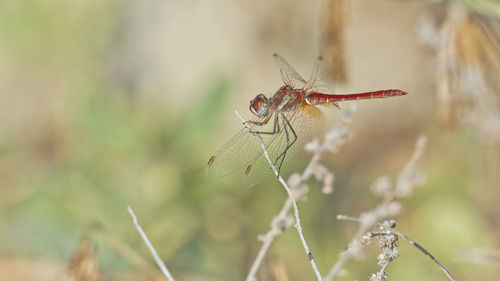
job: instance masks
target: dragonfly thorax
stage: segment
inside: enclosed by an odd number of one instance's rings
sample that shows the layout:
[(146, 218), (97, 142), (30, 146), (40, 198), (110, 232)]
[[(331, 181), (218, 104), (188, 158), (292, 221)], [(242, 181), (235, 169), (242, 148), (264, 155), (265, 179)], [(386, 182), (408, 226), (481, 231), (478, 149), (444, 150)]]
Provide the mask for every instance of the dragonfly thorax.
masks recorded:
[(277, 90), (276, 92), (270, 100), (270, 105), (272, 109), (278, 112), (286, 112), (291, 111), (296, 109), (300, 106), (301, 102), (299, 102), (303, 99), (304, 91), (300, 89), (295, 89), (290, 86), (286, 85)]
[(258, 116), (264, 117), (268, 115), (269, 113), (269, 102), (268, 98), (264, 95), (262, 94), (258, 94), (254, 99), (250, 101), (250, 105), (249, 108), (252, 113)]

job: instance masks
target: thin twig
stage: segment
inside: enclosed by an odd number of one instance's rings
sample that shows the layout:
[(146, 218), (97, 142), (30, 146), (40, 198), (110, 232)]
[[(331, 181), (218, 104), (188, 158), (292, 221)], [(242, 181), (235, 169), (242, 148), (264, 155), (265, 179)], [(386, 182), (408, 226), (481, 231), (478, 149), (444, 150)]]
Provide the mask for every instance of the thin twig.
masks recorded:
[[(396, 225), (395, 222), (390, 224), (392, 229), (380, 232), (369, 232), (367, 233), (369, 237), (378, 237), (386, 235), (390, 235), (392, 236), (396, 235), (402, 238), (414, 246), (423, 253), (431, 259), (445, 274), (451, 281), (455, 281), (454, 277), (451, 274), (434, 256), (419, 244), (403, 234), (397, 231), (393, 227)], [(384, 264), (382, 269), (378, 272), (377, 276), (381, 276), (389, 262)], [(383, 223), (379, 223), (380, 226), (383, 227), (385, 222)], [(354, 219), (350, 221), (355, 221)]]
[(456, 47), (456, 39), (459, 28), (462, 26), (467, 16), (462, 5), (454, 5), (448, 9), (443, 23), (439, 32), (439, 43), (437, 51), (436, 64), (436, 72), (435, 79), (437, 88), (437, 92), (439, 111), (441, 122), (445, 122), (444, 125), (451, 125), (455, 118), (453, 108), (457, 102), (457, 96), (454, 92), (453, 86), (453, 76), (456, 75), (457, 68), (456, 63), (457, 52)]
[[(315, 273), (318, 281), (322, 281), (321, 275), (318, 269), (312, 254), (308, 246), (302, 231), (302, 227), (300, 222), (300, 218), (296, 201), (290, 189), (279, 173), (277, 169), (270, 158), (264, 143), (261, 137), (258, 133), (253, 132), (251, 128), (248, 124), (242, 117), (235, 109), (235, 113), (242, 121), (247, 127), (258, 139), (260, 143), (266, 158), (274, 173), (278, 178), (281, 183), (285, 189), (289, 197), (292, 201), (296, 223), (295, 226), (299, 234), (301, 241)], [(249, 276), (250, 278), (254, 278), (253, 276)]]
[[(341, 112), (337, 119), (336, 123), (326, 136), (322, 144), (319, 144), (315, 142), (309, 143), (306, 147), (310, 146), (309, 150), (313, 151), (314, 153), (309, 163), (301, 175), (293, 175), (289, 180), (290, 185), (292, 190), (304, 190), (303, 197), (307, 191), (304, 184), (315, 172), (318, 168), (321, 155), (324, 151), (337, 152), (342, 144), (351, 138), (351, 133), (346, 124), (350, 122), (352, 116), (356, 110), (356, 104), (354, 103)], [(271, 228), (261, 239), (263, 243), (245, 281), (253, 281), (254, 277), (262, 263), (262, 262), (274, 239), (278, 235), (285, 229), (289, 227), (287, 216), (293, 205), (291, 196), (285, 202), (280, 212), (273, 220), (271, 224)], [(327, 172), (323, 179), (326, 189), (323, 189), (327, 192), (333, 188), (331, 186), (333, 178), (333, 174)]]
[(391, 230), (400, 237), (404, 239), (408, 242), (414, 246), (431, 259), (445, 274), (450, 280), (455, 281), (454, 277), (451, 274), (437, 259), (424, 248), (416, 242), (412, 240), (403, 234), (395, 230)]
[(386, 281), (387, 273), (386, 274), (385, 270), (389, 264), (390, 263), (385, 263), (376, 275), (372, 275), (370, 279), (370, 281), (376, 281), (380, 280), (382, 281)]
[[(325, 276), (324, 281), (331, 281), (338, 277), (342, 271), (343, 267), (348, 260), (355, 257), (359, 257), (362, 253), (365, 242), (365, 234), (376, 225), (380, 221), (388, 217), (391, 217), (399, 213), (401, 206), (395, 202), (389, 202), (382, 205), (369, 212), (363, 213), (359, 219), (351, 221), (359, 221), (360, 225), (356, 234), (349, 243), (345, 250), (340, 254), (339, 258), (331, 269), (327, 276)], [(344, 219), (344, 217), (340, 217), (340, 219)]]
[(382, 267), (378, 273), (381, 277), (382, 274), (384, 274), (386, 268), (389, 264), (390, 263), (385, 263)]
[(358, 223), (362, 221), (358, 218), (350, 216), (344, 215), (337, 215), (336, 219), (339, 220), (343, 220), (347, 221), (358, 222)]
[(287, 220), (287, 215), (292, 207), (292, 198), (288, 197), (278, 215), (272, 220), (271, 228), (261, 239), (263, 243), (251, 268), (247, 276), (246, 281), (253, 281), (256, 274), (266, 254), (274, 240), (274, 237), (280, 234), (284, 229), (288, 227), (286, 224)]
[(137, 230), (142, 238), (146, 244), (149, 250), (153, 256), (158, 266), (168, 281), (175, 281), (174, 279), (167, 268), (164, 263), (159, 256), (154, 247), (143, 230), (139, 223), (135, 214), (130, 206), (126, 206), (132, 218)]
[(415, 187), (423, 182), (425, 176), (418, 169), (418, 165), (422, 158), (426, 148), (427, 138), (423, 136), (418, 138), (414, 152), (410, 160), (398, 177), (396, 186), (392, 186), (388, 179), (385, 176), (375, 182), (373, 192), (384, 197), (380, 204), (374, 209), (368, 212), (362, 213), (359, 219), (355, 219), (347, 216), (337, 216), (337, 219), (344, 220), (359, 221), (359, 226), (358, 231), (341, 254), (336, 262), (332, 267), (327, 276), (325, 276), (324, 281), (333, 281), (341, 272), (346, 262), (352, 258), (361, 256), (364, 247), (366, 243), (366, 238), (365, 234), (382, 221), (389, 217), (393, 217), (399, 214), (401, 210), (401, 204), (394, 200), (401, 197), (406, 197), (410, 195)]

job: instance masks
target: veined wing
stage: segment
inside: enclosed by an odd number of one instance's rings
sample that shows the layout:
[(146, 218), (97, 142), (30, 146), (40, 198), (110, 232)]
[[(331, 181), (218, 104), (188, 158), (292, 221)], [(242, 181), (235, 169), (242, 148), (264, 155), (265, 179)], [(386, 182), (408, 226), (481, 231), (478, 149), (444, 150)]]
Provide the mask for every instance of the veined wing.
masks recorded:
[(332, 71), (327, 61), (323, 57), (319, 56), (316, 61), (311, 75), (308, 81), (298, 74), (294, 68), (283, 58), (277, 54), (273, 54), (277, 64), (280, 68), (282, 79), (285, 84), (291, 86), (295, 88), (301, 88), (307, 91), (313, 91), (327, 93), (333, 94), (335, 85)]
[[(284, 124), (286, 124), (285, 117), (289, 123), (298, 138), (287, 151), (281, 170), (290, 162), (290, 159), (303, 149), (304, 145), (320, 132), (323, 126), (322, 112), (315, 107), (305, 103), (296, 110), (279, 115), (280, 129), (280, 133), (276, 135), (274, 139), (266, 144), (266, 150), (278, 170), (281, 160), (277, 158), (286, 150), (288, 144), (293, 140), (293, 132), (287, 127), (286, 131)], [(268, 175), (273, 174), (273, 171), (264, 155), (260, 154), (245, 170), (245, 185), (250, 186), (255, 185)]]
[(279, 66), (282, 79), (285, 84), (291, 86), (295, 88), (303, 88), (307, 83), (296, 71), (286, 60), (279, 55), (275, 53), (273, 56), (274, 57), (277, 64)]
[[(224, 176), (232, 173), (247, 167), (254, 162), (262, 153), (262, 149), (259, 141), (250, 131), (245, 125), (240, 131), (229, 140), (209, 159), (207, 167), (207, 175), (212, 178)], [(255, 131), (273, 132), (274, 121), (271, 115), (268, 121), (267, 118), (257, 117), (253, 118), (250, 122), (265, 122), (260, 126), (253, 123), (249, 123), (250, 128)], [(268, 147), (277, 136), (277, 135), (262, 134), (263, 141)]]
[(317, 59), (314, 66), (313, 71), (310, 78), (304, 88), (305, 91), (313, 91), (332, 94), (334, 93), (335, 85), (334, 80), (333, 73), (329, 64), (324, 58), (320, 56)]

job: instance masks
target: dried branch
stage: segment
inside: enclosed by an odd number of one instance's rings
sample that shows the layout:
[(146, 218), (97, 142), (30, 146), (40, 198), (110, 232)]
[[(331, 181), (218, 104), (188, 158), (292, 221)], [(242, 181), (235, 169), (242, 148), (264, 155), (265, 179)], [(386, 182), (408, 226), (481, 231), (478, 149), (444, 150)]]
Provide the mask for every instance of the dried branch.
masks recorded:
[(311, 142), (306, 145), (306, 149), (314, 152), (313, 157), (302, 174), (295, 174), (290, 177), (288, 183), (295, 196), (293, 197), (289, 196), (277, 216), (274, 217), (271, 223), (271, 228), (266, 234), (261, 236), (260, 239), (263, 243), (245, 281), (253, 281), (256, 274), (265, 256), (276, 236), (280, 234), (286, 229), (292, 225), (292, 218), (287, 215), (292, 207), (295, 200), (300, 198), (304, 198), (308, 190), (305, 183), (311, 176), (315, 176), (316, 179), (323, 182), (323, 193), (330, 193), (333, 189), (332, 185), (334, 177), (332, 173), (328, 171), (325, 167), (318, 163), (321, 158), (321, 154), (325, 151), (338, 152), (341, 145), (351, 138), (352, 134), (346, 124), (350, 122), (352, 116), (356, 110), (356, 105), (351, 103), (351, 106), (341, 112), (336, 123), (326, 136), (322, 144), (318, 142)]
[[(381, 235), (376, 236), (377, 239), (382, 252), (377, 258), (378, 260), (378, 265), (382, 267), (377, 274), (373, 274), (370, 278), (370, 281), (385, 281), (387, 277), (385, 270), (389, 263), (395, 259), (399, 256), (398, 246), (399, 246), (398, 236), (392, 233), (391, 230), (396, 226), (396, 222), (391, 220), (392, 221), (387, 220), (380, 224), (379, 225)], [(372, 238), (375, 233), (371, 233)]]
[[(324, 279), (326, 281), (331, 281), (338, 277), (347, 261), (354, 258), (361, 258), (362, 256), (364, 247), (371, 237), (366, 237), (366, 233), (379, 223), (381, 221), (388, 217), (393, 217), (399, 214), (401, 210), (401, 205), (396, 202), (391, 202), (387, 203), (384, 203), (373, 210), (369, 212), (362, 213), (359, 219), (353, 219), (349, 217), (351, 221), (357, 221), (360, 225), (358, 230), (355, 236), (349, 243), (345, 249), (340, 255), (339, 258), (328, 274)], [(342, 219), (344, 216), (338, 216), (337, 219)]]
[(175, 281), (174, 279), (165, 265), (163, 261), (162, 261), (154, 247), (148, 238), (146, 234), (142, 228), (139, 224), (137, 218), (135, 214), (130, 206), (127, 206), (127, 208), (131, 216), (132, 216), (133, 222), (142, 239), (143, 239), (154, 258), (158, 266), (168, 281)]
[(432, 260), (445, 274), (451, 281), (455, 281), (454, 277), (450, 273), (433, 255), (420, 245), (403, 234), (395, 230), (396, 222), (392, 220), (387, 220), (379, 224), (380, 228), (380, 232), (370, 232), (365, 235), (369, 238), (376, 237), (379, 242), (379, 245), (383, 252), (378, 257), (380, 266), (382, 266), (381, 270), (376, 274), (372, 274), (369, 281), (385, 281), (387, 277), (385, 270), (388, 264), (399, 256), (398, 247), (399, 246), (398, 237), (402, 238), (414, 246)]
[[(372, 187), (372, 191), (383, 198), (382, 202), (374, 209), (368, 212), (362, 213), (359, 218), (355, 218), (341, 215), (336, 219), (355, 221), (359, 223), (359, 227), (357, 232), (343, 252), (340, 255), (338, 260), (332, 267), (329, 273), (324, 279), (326, 281), (333, 281), (342, 271), (343, 267), (348, 260), (362, 257), (364, 247), (372, 237), (366, 235), (369, 231), (386, 219), (400, 214), (402, 207), (395, 199), (409, 196), (417, 185), (422, 184), (425, 179), (425, 175), (417, 169), (425, 151), (427, 142), (427, 138), (422, 136), (418, 138), (414, 152), (410, 160), (399, 175), (395, 187), (387, 176), (382, 177), (377, 180)], [(383, 271), (378, 274), (379, 280), (384, 280)]]
[(437, 259), (424, 248), (420, 245), (403, 234), (394, 230), (393, 229), (393, 233), (397, 234), (400, 237), (404, 239), (408, 242), (414, 246), (431, 259), (446, 275), (450, 280), (455, 281), (454, 277), (451, 274)]
[[(296, 222), (295, 226), (298, 232), (305, 251), (308, 256), (318, 281), (322, 281), (321, 275), (318, 269), (313, 256), (308, 246), (302, 231), (298, 209), (294, 195), (291, 190), (281, 176), (270, 158), (264, 143), (261, 137), (258, 133), (253, 132), (251, 128), (248, 124), (235, 109), (235, 113), (247, 127), (258, 139), (260, 143), (267, 161), (280, 182), (282, 184), (291, 200), (294, 211), (295, 218)], [(247, 280), (254, 280), (256, 272), (257, 272), (258, 266), (254, 269), (254, 265), (246, 279)], [(265, 253), (264, 253), (261, 258), (263, 258)], [(262, 260), (258, 263), (260, 264)], [(269, 248), (270, 244), (267, 247)]]
[[(500, 11), (500, 3), (496, 1), (483, 5), (485, 1), (476, 1), (459, 0), (455, 1), (439, 1), (442, 9), (433, 9), (434, 13), (428, 13), (423, 15), (417, 26), (421, 43), (435, 50), (435, 81), (440, 120), (444, 128), (454, 128), (460, 123), (477, 129), (485, 144), (496, 143), (500, 140), (500, 98), (498, 94), (500, 87), (497, 77), (500, 70), (500, 35), (498, 31)], [(493, 7), (498, 10), (492, 14)], [(491, 5), (490, 9), (486, 8)]]
[(437, 93), (440, 119), (443, 123), (443, 125), (449, 126), (456, 122), (455, 118), (458, 105), (461, 101), (457, 100), (457, 95), (454, 95), (454, 77), (457, 77), (457, 62), (455, 59), (457, 56), (457, 51), (454, 44), (460, 27), (464, 22), (466, 17), (466, 13), (460, 5), (453, 5), (448, 11), (445, 19), (439, 32), (439, 41), (437, 49), (435, 82), (437, 87)]
[(274, 217), (271, 223), (271, 228), (265, 235), (261, 235), (259, 238), (263, 243), (251, 268), (245, 280), (248, 281), (253, 281), (257, 272), (261, 265), (264, 258), (268, 251), (276, 236), (282, 233), (282, 232), (293, 224), (293, 220), (288, 214), (292, 206), (292, 201), (291, 197), (288, 197), (278, 215)]

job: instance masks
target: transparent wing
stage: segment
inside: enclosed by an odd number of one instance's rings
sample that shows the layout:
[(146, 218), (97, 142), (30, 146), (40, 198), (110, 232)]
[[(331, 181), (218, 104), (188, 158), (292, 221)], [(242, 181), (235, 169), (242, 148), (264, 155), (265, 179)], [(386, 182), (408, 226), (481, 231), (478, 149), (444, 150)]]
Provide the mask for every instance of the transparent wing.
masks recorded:
[(280, 69), (282, 79), (285, 84), (291, 86), (295, 88), (303, 88), (307, 83), (295, 70), (286, 60), (279, 55), (275, 53), (273, 56), (274, 57), (276, 62)]
[(335, 88), (334, 75), (332, 70), (329, 64), (324, 58), (320, 56), (317, 59), (310, 78), (305, 86), (304, 85), (304, 90), (309, 91), (315, 91), (323, 93), (333, 94)]
[[(212, 178), (224, 176), (232, 173), (247, 167), (254, 162), (262, 153), (260, 143), (256, 137), (244, 126), (238, 133), (229, 140), (209, 159), (207, 169), (207, 175)], [(249, 126), (255, 131), (266, 131), (271, 132), (273, 131), (274, 121), (272, 116), (268, 119), (259, 117), (255, 117), (251, 122), (266, 122), (260, 126), (255, 124), (249, 123)], [(264, 135), (263, 133), (262, 137), (265, 144), (268, 146), (277, 135)]]
[[(319, 133), (323, 126), (322, 112), (315, 107), (304, 103), (299, 109), (284, 114), (279, 116), (280, 128), (280, 132), (270, 141), (266, 144), (266, 148), (271, 159), (277, 168), (279, 168), (282, 153), (286, 151), (286, 155), (280, 170), (282, 170), (299, 151), (303, 149), (304, 145)], [(255, 185), (268, 175), (274, 174), (267, 160), (263, 154), (260, 154), (245, 172), (245, 185), (250, 186)], [(294, 139), (294, 131), (297, 138), (291, 147), (287, 150), (287, 145)], [(284, 124), (288, 123), (284, 119), (285, 117), (291, 126), (285, 128)], [(293, 133), (289, 128), (293, 128)]]

